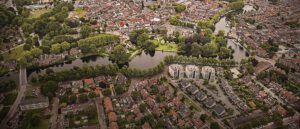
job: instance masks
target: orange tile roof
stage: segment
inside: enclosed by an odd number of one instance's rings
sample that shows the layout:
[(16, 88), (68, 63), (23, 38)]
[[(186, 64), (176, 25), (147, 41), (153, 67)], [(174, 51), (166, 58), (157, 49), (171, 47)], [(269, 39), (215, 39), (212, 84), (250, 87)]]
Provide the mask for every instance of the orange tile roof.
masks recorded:
[(113, 111), (113, 108), (111, 98), (107, 97), (105, 97), (104, 102), (105, 110), (107, 113)]
[(115, 112), (110, 112), (108, 115), (109, 122), (116, 122), (117, 120), (117, 116)]

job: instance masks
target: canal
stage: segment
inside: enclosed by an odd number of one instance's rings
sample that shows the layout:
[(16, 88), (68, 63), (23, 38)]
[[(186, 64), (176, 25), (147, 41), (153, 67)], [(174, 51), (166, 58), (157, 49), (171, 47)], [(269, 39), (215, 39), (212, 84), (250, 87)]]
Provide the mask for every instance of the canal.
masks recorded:
[(239, 38), (236, 33), (236, 27), (230, 27), (230, 21), (227, 20), (226, 17), (222, 17), (215, 25), (215, 29), (214, 34), (216, 34), (219, 32), (217, 31), (223, 30), (225, 32), (225, 36), (229, 36), (233, 38), (227, 38), (227, 47), (231, 47), (234, 51), (233, 55), (233, 59), (238, 62), (239, 62), (243, 59), (245, 59), (249, 57), (249, 53), (247, 52), (246, 48), (243, 47), (238, 41)]
[[(75, 67), (92, 66), (101, 65), (105, 65), (112, 64), (112, 62), (107, 57), (91, 56), (92, 57), (83, 58), (79, 58), (71, 62), (65, 63), (59, 65), (51, 66), (46, 68), (40, 69), (38, 69), (30, 73), (29, 74), (29, 78), (36, 77), (37, 75), (41, 75), (45, 74), (47, 69), (51, 69), (55, 72), (57, 72), (74, 68)], [(131, 60), (128, 65), (130, 69), (131, 68), (140, 69), (145, 69), (152, 68), (156, 66), (162, 61), (163, 61), (166, 56), (169, 55), (177, 55), (176, 52), (169, 52), (157, 51), (152, 55), (148, 54), (143, 51), (140, 55), (138, 55)]]

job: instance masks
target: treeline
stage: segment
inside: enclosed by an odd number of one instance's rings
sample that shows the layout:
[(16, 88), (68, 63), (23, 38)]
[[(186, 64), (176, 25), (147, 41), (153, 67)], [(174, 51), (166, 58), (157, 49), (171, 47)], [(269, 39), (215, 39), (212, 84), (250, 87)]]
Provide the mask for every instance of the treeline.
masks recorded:
[(17, 85), (15, 81), (11, 80), (6, 80), (8, 81), (4, 81), (0, 83), (0, 93), (3, 93), (11, 91), (17, 88)]
[(193, 64), (197, 65), (214, 66), (235, 66), (239, 64), (235, 61), (230, 59), (228, 60), (219, 60), (215, 58), (199, 58), (195, 57), (181, 56), (174, 56), (170, 55), (165, 57), (165, 63), (168, 64), (176, 63), (181, 64)]
[(71, 80), (76, 80), (84, 78), (97, 77), (97, 76), (106, 75), (114, 76), (118, 73), (121, 73), (128, 77), (146, 77), (156, 75), (162, 72), (167, 64), (177, 63), (180, 64), (193, 64), (197, 65), (216, 66), (235, 66), (239, 64), (233, 60), (220, 60), (213, 58), (201, 58), (182, 56), (166, 56), (165, 58), (165, 62), (162, 62), (158, 65), (152, 68), (141, 70), (139, 69), (129, 68), (126, 66), (121, 67), (123, 68), (119, 68), (118, 65), (114, 64), (105, 65), (89, 66), (78, 68), (80, 67), (75, 67), (72, 69), (54, 73), (54, 72), (43, 75), (39, 75), (38, 78), (33, 78), (34, 81), (38, 80), (40, 82), (46, 82), (50, 80), (57, 82)]
[(106, 75), (114, 76), (118, 73), (121, 73), (128, 77), (144, 77), (156, 75), (162, 72), (165, 66), (165, 62), (161, 62), (160, 64), (155, 67), (143, 70), (129, 68), (125, 66), (120, 69), (117, 64), (102, 65), (98, 65), (94, 67), (93, 66), (89, 66), (78, 68), (80, 67), (75, 67), (72, 69), (54, 73), (49, 73), (44, 75), (40, 75), (36, 78), (33, 78), (32, 81), (35, 82), (37, 81), (42, 82), (54, 81), (57, 82), (71, 80), (76, 80), (84, 78), (97, 77), (97, 76)]
[(79, 40), (78, 43), (79, 48), (81, 49), (83, 53), (86, 53), (90, 51), (94, 48), (102, 47), (110, 44), (119, 43), (120, 41), (119, 37), (115, 35), (109, 34), (99, 34), (99, 35), (92, 37), (87, 38)]

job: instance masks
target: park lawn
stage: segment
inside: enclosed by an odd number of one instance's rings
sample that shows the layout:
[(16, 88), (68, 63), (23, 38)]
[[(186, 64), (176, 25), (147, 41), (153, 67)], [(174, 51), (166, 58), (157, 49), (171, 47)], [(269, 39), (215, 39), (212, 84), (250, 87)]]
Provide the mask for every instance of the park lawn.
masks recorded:
[(51, 11), (51, 9), (40, 9), (36, 10), (32, 10), (30, 13), (29, 18), (38, 18), (43, 14)]
[(49, 119), (43, 119), (45, 118), (41, 119), (40, 124), (37, 126), (30, 126), (29, 129), (48, 129), (49, 125)]
[(165, 42), (160, 40), (152, 40), (152, 41), (156, 46), (157, 44), (157, 46), (156, 50), (161, 51), (170, 51), (177, 52), (178, 50), (178, 45), (174, 43)]
[(140, 54), (142, 51), (141, 49), (135, 49), (137, 50), (130, 51), (129, 54), (130, 55), (129, 59), (133, 59), (136, 55)]
[(0, 120), (3, 120), (5, 116), (6, 116), (10, 109), (10, 107), (4, 107), (0, 112)]
[(18, 93), (14, 91), (14, 92), (9, 93), (4, 96), (3, 105), (8, 106), (8, 105), (12, 105), (15, 101), (15, 100), (17, 97)]
[(21, 58), (22, 57), (23, 57), (25, 51), (23, 50), (23, 46), (19, 46), (17, 47), (14, 49), (13, 49), (9, 52), (7, 52), (3, 53), (3, 56), (4, 60), (17, 60)]
[(74, 9), (76, 10), (72, 12), (69, 14), (69, 17), (76, 17), (80, 18), (85, 17), (87, 12), (83, 9), (81, 8), (76, 8), (78, 9)]

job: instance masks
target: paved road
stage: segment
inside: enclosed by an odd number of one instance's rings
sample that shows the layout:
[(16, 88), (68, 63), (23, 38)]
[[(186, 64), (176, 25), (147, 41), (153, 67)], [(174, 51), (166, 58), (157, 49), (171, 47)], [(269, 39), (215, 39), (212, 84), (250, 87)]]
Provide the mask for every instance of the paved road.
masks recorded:
[(15, 101), (11, 107), (8, 113), (5, 118), (1, 121), (0, 127), (7, 128), (7, 123), (13, 116), (18, 110), (19, 109), (18, 107), (22, 98), (23, 98), (24, 94), (26, 90), (27, 81), (27, 77), (26, 68), (21, 67), (20, 69), (19, 76), (19, 86), (18, 91), (19, 89), (17, 97)]
[(56, 97), (54, 98), (53, 99), (52, 109), (51, 113), (50, 124), (51, 124), (50, 129), (57, 129), (57, 118), (59, 103), (59, 99)]
[(105, 119), (105, 115), (103, 107), (103, 102), (102, 104), (103, 97), (99, 97), (95, 99), (97, 100), (95, 101), (97, 109), (98, 119), (100, 127), (100, 129), (107, 129), (107, 125)]

